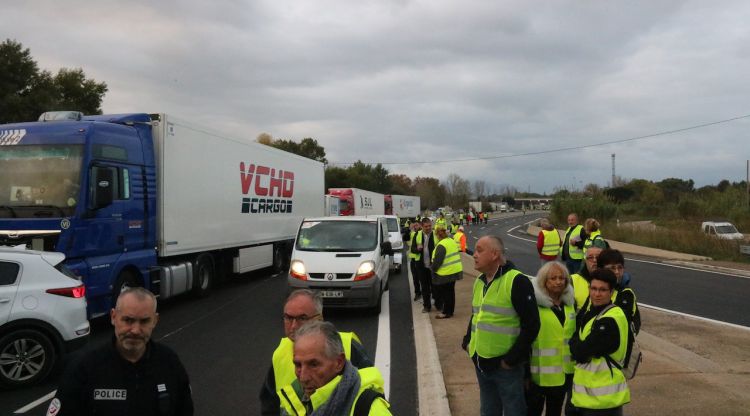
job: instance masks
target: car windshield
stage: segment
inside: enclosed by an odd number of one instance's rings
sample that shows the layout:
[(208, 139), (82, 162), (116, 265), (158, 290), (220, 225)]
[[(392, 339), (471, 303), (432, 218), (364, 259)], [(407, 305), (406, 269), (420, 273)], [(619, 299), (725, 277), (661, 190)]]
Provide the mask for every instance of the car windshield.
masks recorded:
[(717, 225), (716, 229), (718, 234), (729, 234), (738, 233), (738, 230), (732, 225)]
[(398, 221), (396, 218), (387, 218), (387, 222), (388, 232), (400, 232)]
[(371, 251), (375, 249), (378, 240), (377, 221), (306, 221), (302, 223), (296, 246), (297, 250), (310, 251), (339, 251), (352, 252)]

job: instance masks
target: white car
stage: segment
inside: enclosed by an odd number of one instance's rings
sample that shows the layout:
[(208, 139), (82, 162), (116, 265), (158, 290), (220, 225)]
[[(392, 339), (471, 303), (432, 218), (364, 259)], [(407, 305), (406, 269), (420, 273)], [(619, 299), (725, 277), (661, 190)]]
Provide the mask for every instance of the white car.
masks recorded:
[(380, 313), (382, 293), (388, 288), (390, 257), (393, 253), (387, 230), (386, 219), (378, 216), (342, 216), (334, 217), (306, 218), (301, 224), (292, 254), (288, 279), (289, 291), (302, 288), (320, 291), (325, 306), (349, 308), (372, 308), (376, 313)]
[(403, 255), (402, 251), (403, 247), (403, 237), (398, 216), (392, 215), (376, 215), (379, 217), (385, 218), (386, 222), (389, 239), (393, 252), (391, 259), (390, 269), (393, 270), (400, 271), (403, 263)]
[(0, 387), (19, 387), (31, 385), (41, 381), (56, 367), (63, 355), (86, 344), (90, 330), (86, 314), (85, 286), (61, 263), (65, 257), (62, 253), (33, 251), (18, 248), (0, 247)]

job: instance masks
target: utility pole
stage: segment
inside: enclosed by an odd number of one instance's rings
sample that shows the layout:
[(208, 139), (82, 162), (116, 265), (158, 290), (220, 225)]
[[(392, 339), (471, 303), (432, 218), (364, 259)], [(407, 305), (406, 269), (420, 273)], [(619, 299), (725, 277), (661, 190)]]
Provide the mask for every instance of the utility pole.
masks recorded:
[(746, 183), (746, 193), (747, 205), (749, 209), (750, 207), (750, 160), (747, 160), (747, 164)]
[(612, 172), (611, 187), (614, 188), (615, 186), (615, 179), (616, 175), (615, 170), (615, 153), (613, 153), (611, 154)]

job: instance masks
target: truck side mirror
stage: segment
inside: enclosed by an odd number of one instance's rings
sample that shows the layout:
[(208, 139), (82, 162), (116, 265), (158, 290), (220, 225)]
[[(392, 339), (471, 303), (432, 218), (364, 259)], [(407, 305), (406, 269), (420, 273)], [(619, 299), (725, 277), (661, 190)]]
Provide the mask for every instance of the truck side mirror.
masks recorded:
[(390, 241), (385, 241), (381, 243), (381, 255), (392, 255), (394, 254), (391, 243)]
[(92, 182), (91, 186), (92, 192), (93, 209), (96, 210), (106, 207), (112, 204), (114, 198), (113, 191), (113, 173), (111, 168), (93, 166), (92, 171)]

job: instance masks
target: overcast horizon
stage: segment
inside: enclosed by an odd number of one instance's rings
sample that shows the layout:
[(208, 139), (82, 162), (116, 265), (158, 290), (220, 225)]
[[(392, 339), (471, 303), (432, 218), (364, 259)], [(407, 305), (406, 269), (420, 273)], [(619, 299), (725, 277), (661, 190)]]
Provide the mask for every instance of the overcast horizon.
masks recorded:
[(4, 3), (0, 36), (16, 40), (29, 50), (41, 69), (82, 68), (88, 77), (109, 85), (102, 107), (104, 113), (165, 112), (238, 139), (255, 140), (259, 134), (298, 141), (309, 136), (317, 140), (332, 165), (350, 162), (381, 163), (392, 173), (445, 179), (451, 172), (471, 181), (482, 179), (493, 189), (507, 185), (525, 191), (549, 194), (559, 188), (579, 189), (589, 183), (608, 186), (612, 173), (611, 154), (616, 154), (616, 176), (657, 181), (671, 177), (694, 180), (697, 187), (745, 180), (750, 147), (746, 138), (750, 120), (750, 24), (750, 3), (739, 1), (530, 2), (522, 1), (309, 1), (126, 2), (70, 0), (63, 2), (42, 1)]

